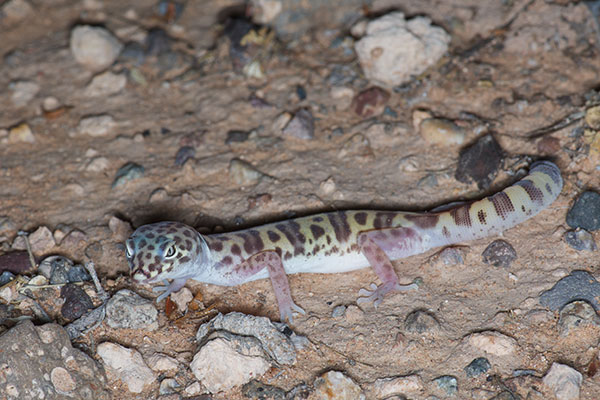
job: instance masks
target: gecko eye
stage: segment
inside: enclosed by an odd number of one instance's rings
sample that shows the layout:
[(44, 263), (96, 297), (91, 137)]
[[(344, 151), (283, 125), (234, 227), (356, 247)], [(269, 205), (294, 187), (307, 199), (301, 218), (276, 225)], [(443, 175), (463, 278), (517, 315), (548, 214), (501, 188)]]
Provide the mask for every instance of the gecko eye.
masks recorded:
[(165, 258), (169, 259), (174, 257), (176, 253), (176, 250), (174, 245), (171, 245), (166, 251), (164, 257)]

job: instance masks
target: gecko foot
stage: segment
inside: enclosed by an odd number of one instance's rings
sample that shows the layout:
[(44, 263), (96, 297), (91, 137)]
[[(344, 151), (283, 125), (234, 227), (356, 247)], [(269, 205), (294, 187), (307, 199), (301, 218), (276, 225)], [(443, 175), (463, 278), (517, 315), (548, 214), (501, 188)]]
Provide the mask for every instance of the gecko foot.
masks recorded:
[(305, 315), (306, 313), (303, 309), (292, 302), (289, 306), (281, 307), (280, 305), (280, 321), (282, 322), (286, 322), (286, 320), (289, 324), (293, 324), (293, 312), (296, 312), (300, 314)]
[(164, 292), (157, 297), (156, 302), (158, 303), (167, 297), (172, 293), (179, 291), (185, 284), (187, 278), (182, 279), (177, 279), (173, 280), (170, 284), (167, 280), (163, 280), (164, 286), (156, 286), (151, 289), (155, 293), (159, 293)]
[(406, 291), (416, 289), (418, 288), (418, 285), (414, 283), (407, 285), (402, 285), (393, 282), (389, 282), (381, 285), (379, 287), (373, 283), (370, 286), (370, 290), (364, 289), (364, 288), (359, 290), (359, 297), (357, 300), (357, 304), (360, 304), (369, 302), (373, 302), (375, 309), (382, 302), (386, 294), (393, 291)]

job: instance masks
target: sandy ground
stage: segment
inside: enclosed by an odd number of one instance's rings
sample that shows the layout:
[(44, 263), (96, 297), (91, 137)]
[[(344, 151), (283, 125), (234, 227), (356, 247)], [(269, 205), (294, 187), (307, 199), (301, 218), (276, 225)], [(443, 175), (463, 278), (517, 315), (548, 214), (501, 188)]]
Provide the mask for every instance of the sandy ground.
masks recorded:
[[(129, 77), (125, 88), (111, 96), (89, 97), (84, 92), (93, 75), (75, 62), (67, 43), (74, 22), (100, 22), (124, 39), (155, 23), (152, 1), (121, 2), (108, 0), (99, 11), (85, 10), (81, 2), (59, 0), (35, 9), (21, 23), (1, 20), (0, 129), (26, 122), (34, 133), (35, 143), (1, 143), (0, 148), (0, 215), (9, 216), (13, 227), (6, 232), (1, 248), (7, 251), (18, 229), (31, 231), (42, 225), (54, 230), (62, 223), (85, 233), (85, 240), (76, 246), (58, 246), (51, 251), (82, 261), (87, 249), (108, 288), (129, 287), (132, 283), (119, 277), (128, 273), (122, 245), (107, 226), (111, 215), (130, 222), (133, 227), (164, 219), (175, 219), (208, 230), (246, 226), (324, 210), (380, 207), (422, 211), (453, 200), (484, 196), (510, 184), (520, 155), (551, 156), (562, 170), (566, 185), (557, 201), (539, 216), (506, 232), (503, 237), (517, 250), (518, 258), (509, 269), (484, 265), (480, 256), (493, 237), (466, 244), (464, 265), (444, 266), (432, 252), (394, 263), (405, 283), (419, 277), (425, 282), (417, 292), (390, 295), (379, 308), (354, 306), (358, 290), (377, 280), (370, 269), (339, 275), (297, 275), (289, 278), (295, 301), (309, 312), (297, 320), (293, 330), (309, 338), (313, 346), (300, 352), (297, 366), (270, 371), (259, 380), (287, 390), (332, 368), (343, 371), (362, 386), (386, 376), (420, 375), (430, 395), (431, 379), (450, 374), (459, 379), (459, 398), (490, 398), (504, 390), (515, 369), (533, 369), (541, 377), (554, 361), (566, 363), (584, 373), (581, 399), (594, 399), (600, 388), (598, 377), (584, 375), (598, 351), (598, 329), (581, 329), (574, 337), (560, 338), (556, 326), (559, 314), (545, 311), (537, 315), (539, 294), (574, 269), (597, 270), (597, 253), (573, 251), (564, 241), (565, 215), (574, 198), (585, 188), (600, 188), (597, 160), (590, 158), (576, 129), (582, 122), (548, 133), (561, 144), (549, 152), (528, 134), (585, 108), (584, 95), (597, 86), (600, 68), (597, 27), (588, 8), (581, 3), (561, 5), (538, 1), (513, 4), (500, 19), (489, 9), (449, 2), (444, 6), (405, 4), (407, 14), (427, 14), (438, 24), (455, 27), (450, 53), (435, 68), (391, 95), (387, 104), (396, 114), (364, 119), (354, 114), (346, 99), (333, 99), (330, 75), (338, 65), (346, 65), (358, 78), (345, 85), (357, 93), (368, 86), (353, 55), (330, 43), (344, 31), (313, 29), (289, 45), (275, 44), (263, 61), (264, 79), (249, 78), (233, 70), (218, 20), (219, 11), (234, 3), (217, 0), (187, 4), (174, 30), (178, 48), (200, 61), (165, 71), (151, 64), (141, 67), (145, 83)], [(484, 191), (454, 179), (460, 147), (428, 145), (412, 126), (412, 112), (423, 108), (441, 117), (460, 120), (466, 111), (482, 119), (468, 123), (467, 142), (474, 141), (482, 127), (492, 131), (508, 157), (492, 187)], [(101, 327), (92, 332), (96, 343), (109, 339), (136, 348), (145, 346), (190, 361), (196, 324), (174, 325), (163, 316), (158, 333), (120, 332)], [(223, 312), (232, 310), (278, 318), (275, 300), (268, 281), (260, 281), (231, 289), (190, 283), (189, 287)], [(520, 351), (508, 357), (490, 357), (492, 370), (476, 378), (467, 378), (463, 369), (474, 357), (460, 345), (469, 334), (492, 329), (516, 339)], [(308, 107), (316, 118), (314, 140), (283, 138), (273, 126), (279, 114)], [(82, 116), (110, 114), (117, 124), (106, 136), (73, 135)], [(233, 158), (245, 160), (270, 177), (255, 185), (237, 185), (227, 171)], [(422, 334), (405, 332), (404, 318), (416, 309), (427, 310), (439, 321), (439, 330)], [(35, 81), (41, 88), (35, 98), (20, 108), (10, 100), (10, 83), (22, 80)], [(116, 171), (127, 162), (136, 162), (146, 169), (143, 177), (111, 189)], [(228, 130), (255, 130), (258, 136), (241, 143), (225, 144)], [(182, 167), (174, 165), (175, 155), (182, 145), (194, 146), (197, 154)], [(41, 102), (52, 95), (65, 107), (57, 116), (43, 113)], [(115, 384), (114, 398), (147, 398), (159, 385), (136, 397)], [(85, 168), (98, 155), (108, 160), (105, 170)], [(349, 306), (345, 318), (332, 318), (332, 309), (340, 304)], [(532, 384), (540, 390), (539, 381), (513, 391), (525, 399)], [(242, 399), (239, 388), (214, 398)], [(256, 95), (271, 105), (256, 108), (249, 99)], [(381, 10), (394, 6), (394, 2), (378, 2), (373, 8)], [(128, 9), (135, 9), (138, 20), (123, 18)], [(194, 379), (189, 372), (178, 377), (187, 385)], [(306, 91), (306, 99), (298, 98), (298, 85)]]

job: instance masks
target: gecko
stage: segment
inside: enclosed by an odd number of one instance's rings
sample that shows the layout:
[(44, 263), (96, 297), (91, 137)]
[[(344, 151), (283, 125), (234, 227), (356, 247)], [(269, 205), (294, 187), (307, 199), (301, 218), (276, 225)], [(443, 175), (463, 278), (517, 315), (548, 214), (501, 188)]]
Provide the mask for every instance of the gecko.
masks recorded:
[(167, 286), (154, 287), (156, 291), (163, 291), (157, 301), (182, 288), (188, 279), (221, 286), (234, 286), (260, 279), (270, 278), (280, 313), (281, 321), (293, 321), (293, 313), (306, 313), (292, 299), (287, 275), (299, 273), (341, 273), (371, 266), (381, 283), (378, 287), (373, 283), (369, 289), (360, 289), (357, 303), (373, 302), (376, 307), (388, 293), (405, 291), (418, 288), (416, 283), (401, 285), (391, 261), (422, 253), (430, 249), (482, 238), (502, 232), (532, 217), (549, 206), (558, 196), (562, 189), (563, 181), (558, 167), (550, 161), (539, 161), (532, 165), (527, 175), (512, 185), (499, 192), (480, 200), (464, 203), (442, 211), (420, 213), (397, 211), (357, 210), (335, 211), (291, 219), (228, 233), (201, 234), (191, 227), (180, 222), (166, 221), (139, 226), (126, 242), (126, 254), (132, 278), (135, 282), (149, 284), (163, 281)]

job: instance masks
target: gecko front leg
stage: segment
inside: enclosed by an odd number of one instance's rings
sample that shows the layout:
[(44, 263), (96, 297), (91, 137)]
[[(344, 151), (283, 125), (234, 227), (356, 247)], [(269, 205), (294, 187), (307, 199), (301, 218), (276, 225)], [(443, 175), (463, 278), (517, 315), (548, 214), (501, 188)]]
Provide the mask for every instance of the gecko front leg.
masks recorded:
[(412, 254), (415, 249), (421, 245), (421, 239), (414, 229), (410, 228), (390, 228), (360, 233), (357, 239), (360, 250), (367, 259), (375, 272), (383, 283), (379, 286), (372, 285), (371, 290), (361, 289), (357, 301), (358, 304), (373, 301), (375, 308), (381, 303), (385, 295), (392, 291), (406, 291), (419, 288), (415, 283), (407, 285), (401, 285), (399, 281), (388, 254), (396, 256), (393, 258), (401, 258), (405, 252), (408, 255)]
[(277, 300), (280, 313), (280, 318), (282, 322), (287, 321), (293, 323), (293, 311), (303, 314), (306, 312), (294, 303), (291, 294), (288, 279), (281, 258), (277, 252), (273, 251), (264, 251), (250, 257), (235, 267), (236, 273), (247, 276), (252, 275), (257, 273), (266, 267), (268, 271), (272, 286)]

